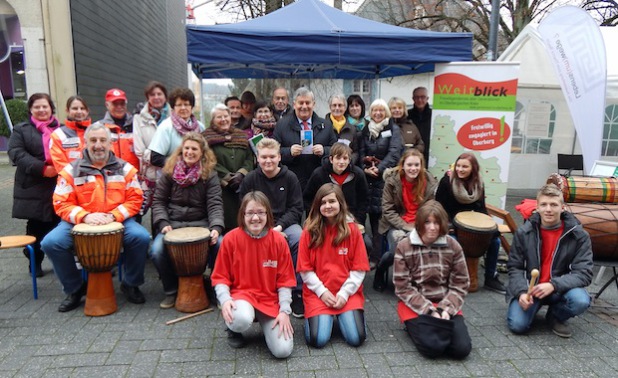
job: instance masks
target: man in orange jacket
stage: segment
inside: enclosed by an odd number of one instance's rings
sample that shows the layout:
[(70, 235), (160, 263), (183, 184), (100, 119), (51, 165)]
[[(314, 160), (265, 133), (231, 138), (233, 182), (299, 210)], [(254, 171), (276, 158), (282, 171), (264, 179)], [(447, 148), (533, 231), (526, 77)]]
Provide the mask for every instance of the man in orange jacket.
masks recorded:
[(75, 224), (84, 223), (92, 225), (103, 225), (116, 221), (124, 224), (123, 246), (124, 250), (125, 273), (121, 288), (129, 302), (140, 304), (146, 301), (138, 286), (144, 283), (144, 269), (150, 238), (148, 231), (136, 222), (133, 217), (139, 212), (143, 198), (135, 167), (121, 159), (117, 158), (111, 150), (112, 137), (110, 130), (102, 124), (94, 124), (85, 131), (85, 147), (83, 157), (72, 162), (59, 173), (57, 185), (53, 197), (55, 211), (62, 219), (61, 223), (45, 237), (40, 246), (50, 260), (67, 296), (57, 310), (61, 312), (67, 312), (78, 307), (85, 292), (86, 287), (79, 272), (76, 267), (73, 254), (73, 241), (71, 230)]

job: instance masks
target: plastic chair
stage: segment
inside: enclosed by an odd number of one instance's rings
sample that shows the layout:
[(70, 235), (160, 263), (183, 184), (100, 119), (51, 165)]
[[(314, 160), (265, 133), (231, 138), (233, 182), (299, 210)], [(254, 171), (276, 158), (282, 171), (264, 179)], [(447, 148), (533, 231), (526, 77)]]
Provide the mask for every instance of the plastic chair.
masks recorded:
[(31, 262), (36, 261), (34, 249), (31, 245), (36, 242), (36, 238), (34, 236), (26, 235), (18, 235), (16, 236), (8, 236), (0, 237), (0, 249), (21, 248), (25, 247), (28, 249), (31, 263), (30, 265), (31, 271), (33, 294), (34, 299), (37, 300), (38, 298), (38, 294), (36, 278), (36, 264)]

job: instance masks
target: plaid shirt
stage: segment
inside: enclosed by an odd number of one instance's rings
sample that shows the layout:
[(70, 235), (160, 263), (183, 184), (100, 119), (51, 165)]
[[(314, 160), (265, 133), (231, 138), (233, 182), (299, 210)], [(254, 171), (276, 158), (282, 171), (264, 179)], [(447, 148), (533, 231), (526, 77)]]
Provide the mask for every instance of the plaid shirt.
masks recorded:
[(406, 239), (402, 240), (397, 246), (395, 253), (393, 279), (395, 287), (395, 293), (402, 302), (418, 314), (429, 314), (434, 303), (452, 316), (461, 310), (470, 282), (463, 251), (458, 242), (450, 236), (443, 236), (439, 238), (430, 246), (424, 246), (416, 230), (413, 230)]

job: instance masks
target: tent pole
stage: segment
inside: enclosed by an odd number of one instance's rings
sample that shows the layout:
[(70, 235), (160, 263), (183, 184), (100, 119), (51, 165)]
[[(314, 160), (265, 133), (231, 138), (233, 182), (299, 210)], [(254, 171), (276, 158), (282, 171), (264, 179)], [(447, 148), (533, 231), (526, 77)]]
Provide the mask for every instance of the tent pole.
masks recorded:
[(575, 130), (574, 136), (572, 144), (571, 152), (572, 156), (574, 153), (577, 137), (577, 131)]
[(200, 83), (200, 118), (202, 123), (206, 124), (204, 117), (204, 90), (205, 92), (204, 85), (202, 76), (201, 72), (198, 76)]

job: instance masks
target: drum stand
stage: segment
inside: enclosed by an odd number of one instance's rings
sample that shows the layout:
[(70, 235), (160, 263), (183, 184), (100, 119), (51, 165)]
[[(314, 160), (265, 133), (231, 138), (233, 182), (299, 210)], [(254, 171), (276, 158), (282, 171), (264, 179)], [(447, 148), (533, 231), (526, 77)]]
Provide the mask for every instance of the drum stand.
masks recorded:
[(467, 267), (470, 280), (470, 284), (467, 292), (474, 292), (478, 291), (478, 275), (479, 257), (465, 257)]
[(210, 304), (205, 289), (203, 275), (186, 276), (179, 276), (179, 284), (175, 307), (177, 311), (188, 313), (192, 313), (206, 309)]
[(109, 315), (117, 311), (117, 305), (111, 271), (105, 272), (93, 272), (88, 274), (88, 279), (86, 301), (85, 303), (84, 314), (88, 316), (104, 316)]

